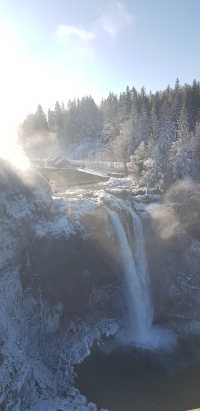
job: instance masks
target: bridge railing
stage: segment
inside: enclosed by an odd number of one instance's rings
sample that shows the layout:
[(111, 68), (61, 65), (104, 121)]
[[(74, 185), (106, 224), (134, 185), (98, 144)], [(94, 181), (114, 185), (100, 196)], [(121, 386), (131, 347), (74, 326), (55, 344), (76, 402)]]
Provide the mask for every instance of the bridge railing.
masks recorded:
[(95, 170), (95, 169), (100, 170), (113, 170), (117, 172), (118, 171), (124, 171), (124, 163), (122, 162), (103, 161), (82, 160), (70, 160), (70, 163), (75, 166), (80, 168), (82, 167)]
[[(94, 170), (101, 170), (119, 172), (123, 172), (124, 170), (124, 163), (122, 162), (105, 161), (79, 160), (69, 160), (69, 165), (70, 165), (77, 168), (84, 168)], [(33, 159), (32, 162), (36, 167), (41, 167), (46, 168), (50, 166), (49, 160), (47, 159)], [(53, 167), (52, 163), (50, 167)]]

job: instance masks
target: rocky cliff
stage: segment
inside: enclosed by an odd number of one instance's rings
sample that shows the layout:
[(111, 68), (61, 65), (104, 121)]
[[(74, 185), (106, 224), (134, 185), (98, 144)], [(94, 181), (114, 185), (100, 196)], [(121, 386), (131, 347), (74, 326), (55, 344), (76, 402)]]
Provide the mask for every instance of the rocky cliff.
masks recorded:
[[(103, 279), (91, 279), (92, 268), (94, 264), (94, 250), (93, 258), (85, 257), (85, 261), (81, 264), (82, 249), (86, 234), (80, 220), (81, 216), (91, 213), (93, 208), (90, 203), (78, 205), (74, 204), (74, 215), (70, 211), (72, 203), (67, 210), (64, 202), (53, 199), (47, 182), (40, 176), (30, 171), (26, 176), (20, 174), (5, 163), (1, 161), (0, 190), (1, 217), (0, 222), (1, 229), (0, 246), (0, 380), (0, 405), (2, 410), (67, 410), (96, 410), (95, 404), (88, 404), (86, 400), (73, 386), (73, 365), (80, 362), (88, 355), (95, 340), (100, 340), (103, 335), (111, 335), (117, 331), (117, 323), (102, 312), (101, 305), (105, 298), (103, 288), (98, 298), (98, 282), (109, 288), (109, 283)], [(90, 315), (95, 305), (99, 307), (96, 316)]]

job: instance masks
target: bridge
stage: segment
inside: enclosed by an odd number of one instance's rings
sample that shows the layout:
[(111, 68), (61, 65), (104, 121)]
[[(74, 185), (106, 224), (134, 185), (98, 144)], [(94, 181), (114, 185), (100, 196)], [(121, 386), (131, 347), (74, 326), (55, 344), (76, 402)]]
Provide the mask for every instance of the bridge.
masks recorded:
[(58, 188), (66, 188), (70, 186), (84, 185), (95, 184), (101, 182), (106, 181), (111, 177), (103, 174), (94, 173), (89, 171), (73, 168), (67, 168), (45, 167), (36, 167), (37, 171), (41, 174), (54, 186)]
[(69, 160), (71, 161), (66, 160), (65, 162), (61, 163), (61, 166), (57, 165), (48, 165), (51, 163), (47, 160), (36, 159), (32, 161), (33, 165), (37, 170), (41, 174), (46, 178), (55, 189), (63, 189), (71, 186), (84, 185), (95, 184), (106, 181), (111, 177), (124, 177), (124, 167), (123, 163), (117, 162), (101, 161)]

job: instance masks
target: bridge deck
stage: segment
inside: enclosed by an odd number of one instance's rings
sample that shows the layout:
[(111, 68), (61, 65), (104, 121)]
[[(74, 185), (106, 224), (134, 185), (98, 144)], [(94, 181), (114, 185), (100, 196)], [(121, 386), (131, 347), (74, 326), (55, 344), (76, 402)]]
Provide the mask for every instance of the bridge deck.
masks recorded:
[(37, 167), (37, 170), (46, 178), (51, 182), (55, 183), (55, 185), (68, 187), (68, 186), (88, 184), (94, 184), (103, 181), (107, 181), (109, 178), (109, 176), (103, 173), (99, 173), (95, 171), (89, 170), (84, 170), (73, 168), (67, 168), (45, 167)]

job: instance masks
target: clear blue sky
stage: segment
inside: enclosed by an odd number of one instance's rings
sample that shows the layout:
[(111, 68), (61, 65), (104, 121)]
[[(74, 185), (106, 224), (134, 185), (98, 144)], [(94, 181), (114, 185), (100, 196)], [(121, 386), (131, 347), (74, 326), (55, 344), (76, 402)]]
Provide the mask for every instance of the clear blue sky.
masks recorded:
[(9, 102), (13, 93), (18, 97), (14, 99), (15, 104), (20, 102), (21, 111), (29, 110), (40, 101), (44, 106), (51, 105), (56, 99), (65, 100), (85, 94), (91, 94), (98, 100), (110, 91), (119, 92), (125, 88), (127, 84), (139, 88), (144, 85), (147, 90), (161, 89), (169, 84), (173, 85), (178, 76), (182, 82), (190, 82), (195, 78), (199, 79), (200, 67), (200, 0), (125, 0), (1, 0), (0, 13), (0, 52), (4, 62), (0, 83)]

